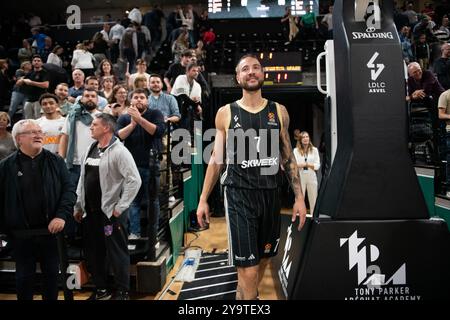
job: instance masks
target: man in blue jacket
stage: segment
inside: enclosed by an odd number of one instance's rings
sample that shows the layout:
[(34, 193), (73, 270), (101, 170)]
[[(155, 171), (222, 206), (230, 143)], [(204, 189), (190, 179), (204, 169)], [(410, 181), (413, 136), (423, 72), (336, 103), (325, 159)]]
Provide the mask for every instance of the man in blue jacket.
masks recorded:
[(66, 222), (71, 216), (76, 199), (75, 186), (70, 182), (69, 173), (62, 158), (48, 151), (43, 148), (43, 134), (42, 129), (35, 120), (29, 119), (16, 122), (11, 133), (18, 150), (0, 162), (0, 231), (5, 233), (10, 237), (12, 256), (16, 263), (16, 276), (17, 298), (21, 300), (33, 300), (34, 279), (36, 270), (36, 262), (40, 263), (42, 274), (42, 294), (44, 300), (56, 300), (58, 295), (57, 281), (58, 271), (58, 256), (56, 234), (63, 231)]

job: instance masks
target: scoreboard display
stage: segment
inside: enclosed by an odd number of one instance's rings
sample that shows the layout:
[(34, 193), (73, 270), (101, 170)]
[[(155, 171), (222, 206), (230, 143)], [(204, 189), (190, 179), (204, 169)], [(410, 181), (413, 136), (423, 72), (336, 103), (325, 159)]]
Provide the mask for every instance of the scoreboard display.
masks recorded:
[(294, 52), (269, 52), (267, 53), (259, 53), (258, 56), (264, 70), (265, 76), (264, 85), (302, 85), (303, 83), (301, 60), (301, 54)]
[(284, 17), (285, 11), (285, 7), (290, 7), (293, 15), (301, 16), (305, 14), (305, 6), (309, 4), (311, 7), (311, 11), (318, 15), (319, 11), (318, 0), (239, 0), (208, 0), (208, 15), (210, 19), (228, 19), (251, 18)]

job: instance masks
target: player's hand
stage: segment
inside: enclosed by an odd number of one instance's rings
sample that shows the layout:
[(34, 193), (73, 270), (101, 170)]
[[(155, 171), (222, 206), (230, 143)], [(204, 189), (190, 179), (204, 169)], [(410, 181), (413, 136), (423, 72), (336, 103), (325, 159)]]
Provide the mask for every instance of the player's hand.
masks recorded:
[(197, 212), (197, 220), (201, 228), (207, 227), (205, 225), (210, 223), (209, 218), (210, 214), (209, 210), (209, 206), (207, 202), (208, 201), (200, 200), (198, 205)]
[(293, 208), (292, 219), (292, 223), (294, 223), (295, 222), (297, 217), (299, 217), (299, 223), (298, 230), (300, 231), (305, 223), (306, 219), (306, 212), (307, 212), (304, 200), (303, 199), (299, 199), (295, 201)]

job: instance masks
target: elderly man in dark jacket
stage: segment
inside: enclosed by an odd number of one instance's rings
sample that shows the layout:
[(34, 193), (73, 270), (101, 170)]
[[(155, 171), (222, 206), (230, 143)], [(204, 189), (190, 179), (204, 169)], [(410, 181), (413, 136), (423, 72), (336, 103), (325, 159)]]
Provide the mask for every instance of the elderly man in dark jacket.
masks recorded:
[(0, 230), (10, 236), (13, 258), (16, 263), (16, 278), (17, 296), (19, 300), (33, 300), (34, 277), (36, 270), (36, 262), (40, 263), (42, 274), (42, 293), (43, 299), (56, 300), (58, 295), (57, 283), (58, 269), (58, 259), (56, 234), (63, 231), (66, 221), (71, 217), (76, 199), (75, 186), (71, 183), (65, 163), (62, 158), (43, 149), (43, 133), (41, 127), (32, 119), (18, 121), (13, 127), (12, 134), (18, 150), (0, 162)]

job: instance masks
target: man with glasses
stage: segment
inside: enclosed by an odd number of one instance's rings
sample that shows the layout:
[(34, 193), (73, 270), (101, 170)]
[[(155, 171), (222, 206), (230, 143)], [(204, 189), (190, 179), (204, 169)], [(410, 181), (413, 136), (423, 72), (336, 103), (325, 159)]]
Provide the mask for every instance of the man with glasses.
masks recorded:
[(28, 119), (17, 122), (13, 127), (12, 135), (18, 150), (7, 158), (0, 162), (0, 232), (8, 235), (12, 251), (12, 256), (16, 264), (16, 281), (17, 299), (22, 300), (33, 300), (34, 282), (37, 262), (39, 262), (42, 274), (42, 297), (46, 300), (56, 300), (58, 295), (57, 279), (58, 273), (58, 256), (56, 234), (63, 232), (67, 219), (71, 217), (76, 200), (75, 187), (71, 182), (67, 168), (63, 159), (47, 150), (43, 149), (43, 141), (44, 137), (42, 129), (35, 120)]

